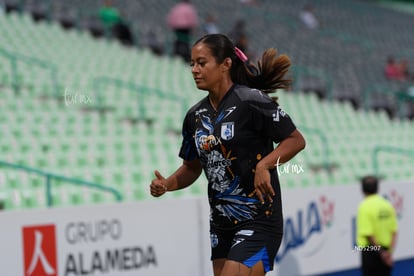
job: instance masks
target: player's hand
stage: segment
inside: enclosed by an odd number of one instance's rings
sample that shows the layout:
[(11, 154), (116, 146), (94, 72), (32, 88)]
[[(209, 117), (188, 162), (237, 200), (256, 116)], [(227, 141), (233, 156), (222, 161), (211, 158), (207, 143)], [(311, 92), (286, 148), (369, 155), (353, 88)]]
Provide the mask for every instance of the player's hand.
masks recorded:
[(154, 173), (156, 177), (156, 178), (152, 180), (150, 187), (150, 192), (152, 196), (157, 197), (161, 196), (167, 192), (168, 191), (166, 179), (162, 176), (158, 170), (155, 170)]
[(260, 166), (256, 166), (255, 174), (254, 179), (254, 184), (257, 197), (258, 197), (263, 205), (266, 199), (270, 202), (273, 202), (273, 198), (275, 195), (275, 193), (271, 184), (271, 179), (269, 170), (265, 168), (261, 168)]

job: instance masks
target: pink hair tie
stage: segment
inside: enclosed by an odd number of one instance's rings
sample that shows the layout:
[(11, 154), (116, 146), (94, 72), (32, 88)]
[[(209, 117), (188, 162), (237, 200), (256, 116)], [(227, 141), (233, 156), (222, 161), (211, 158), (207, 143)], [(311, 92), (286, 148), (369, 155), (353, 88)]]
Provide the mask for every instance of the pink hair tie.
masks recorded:
[(243, 62), (245, 62), (249, 59), (247, 57), (239, 48), (235, 47), (234, 48), (235, 53), (239, 59)]

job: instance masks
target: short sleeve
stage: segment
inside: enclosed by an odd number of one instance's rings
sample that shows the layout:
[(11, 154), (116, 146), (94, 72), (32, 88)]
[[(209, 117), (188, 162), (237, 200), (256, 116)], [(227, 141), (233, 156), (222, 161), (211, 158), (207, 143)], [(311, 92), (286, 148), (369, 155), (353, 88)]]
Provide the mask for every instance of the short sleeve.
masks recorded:
[(191, 113), (187, 113), (187, 114), (184, 120), (182, 130), (182, 136), (183, 138), (181, 147), (179, 153), (179, 157), (180, 157), (185, 160), (189, 161), (194, 160), (198, 158), (198, 154), (195, 143), (194, 134), (195, 133), (194, 126), (194, 120), (191, 120)]
[(276, 143), (280, 142), (289, 136), (296, 128), (295, 124), (293, 122), (290, 117), (274, 100), (264, 93), (259, 91), (260, 96), (256, 96), (250, 100), (248, 102), (253, 111), (253, 119), (255, 123), (256, 130), (259, 131)]
[(362, 206), (359, 207), (357, 218), (357, 225), (358, 235), (362, 237), (370, 236), (373, 235), (374, 230), (373, 229), (372, 219), (371, 219), (370, 215), (369, 210), (362, 205)]

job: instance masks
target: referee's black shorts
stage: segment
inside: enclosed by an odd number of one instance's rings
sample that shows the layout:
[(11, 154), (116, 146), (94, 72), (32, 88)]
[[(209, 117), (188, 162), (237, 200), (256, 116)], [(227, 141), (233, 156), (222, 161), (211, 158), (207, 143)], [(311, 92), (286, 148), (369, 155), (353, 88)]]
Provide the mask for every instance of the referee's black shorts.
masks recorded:
[[(392, 267), (389, 266), (382, 261), (381, 255), (380, 251), (362, 251), (361, 253), (362, 275), (365, 276), (369, 276), (373, 275), (378, 276), (390, 276), (392, 273)], [(381, 247), (384, 248), (386, 247)]]

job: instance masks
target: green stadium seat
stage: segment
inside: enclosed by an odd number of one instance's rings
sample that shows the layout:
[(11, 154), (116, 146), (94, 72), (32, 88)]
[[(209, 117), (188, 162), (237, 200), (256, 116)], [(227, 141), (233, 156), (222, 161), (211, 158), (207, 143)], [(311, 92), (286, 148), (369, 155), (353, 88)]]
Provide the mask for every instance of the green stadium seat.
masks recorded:
[[(58, 67), (59, 90), (54, 92), (48, 71), (19, 62), (19, 83), (22, 87), (21, 96), (15, 96), (11, 84), (10, 68), (7, 62), (0, 63), (0, 136), (0, 152), (3, 160), (105, 185), (121, 191), (125, 199), (131, 201), (153, 199), (147, 190), (156, 168), (166, 175), (173, 172), (183, 161), (177, 156), (181, 143), (181, 127), (184, 111), (207, 94), (196, 89), (189, 68), (177, 58), (166, 57), (156, 58), (146, 49), (126, 49), (117, 43), (94, 40), (86, 31), (63, 31), (57, 23), (35, 24), (26, 13), (22, 17), (11, 14), (0, 18), (0, 44), (7, 50), (48, 61)], [(320, 101), (316, 95), (311, 93), (289, 92), (281, 90), (276, 94), (280, 104), (292, 117), (307, 139), (307, 148), (290, 162), (302, 164), (306, 171), (298, 175), (291, 173), (280, 176), (282, 189), (290, 189), (355, 184), (361, 175), (373, 172), (371, 154), (374, 146), (380, 144), (411, 149), (414, 136), (414, 122), (389, 120), (385, 112), (379, 112), (354, 110), (350, 103)], [(19, 173), (11, 173), (1, 187), (0, 200), (6, 198), (6, 209), (45, 207), (45, 198), (43, 193), (45, 178), (37, 176), (23, 176)], [(53, 181), (53, 199), (57, 206), (113, 202), (112, 195), (89, 190), (59, 181)], [(381, 154), (380, 163), (381, 172), (388, 180), (413, 180), (412, 158)], [(88, 95), (96, 103), (96, 92), (104, 97), (104, 103), (115, 109), (101, 117), (97, 111), (83, 110), (90, 106), (80, 103), (68, 103), (51, 98), (41, 98), (43, 94), (64, 96), (65, 92), (75, 95)], [(111, 85), (104, 86), (101, 91), (94, 91), (93, 80), (98, 77), (109, 77), (149, 88), (146, 94)], [(174, 193), (168, 193), (167, 197), (176, 198), (207, 195), (207, 182), (203, 174), (190, 188)], [(138, 104), (144, 102), (146, 118), (154, 119), (151, 125), (143, 122), (131, 124), (123, 120), (126, 115), (137, 119), (140, 114)], [(330, 175), (323, 169), (315, 170), (325, 162), (324, 148), (328, 144), (330, 152), (330, 161), (338, 166)], [(329, 140), (327, 144), (305, 129), (321, 130)], [(27, 38), (33, 42), (29, 46)], [(175, 96), (178, 100), (170, 99)]]
[(15, 194), (13, 189), (4, 189), (0, 191), (0, 203), (4, 210), (8, 210), (17, 209), (20, 207), (20, 203), (18, 199), (16, 200)]

